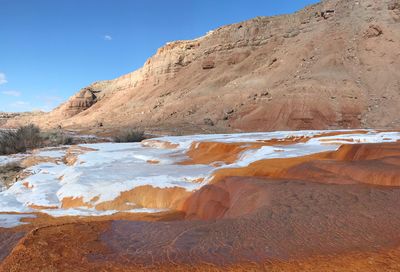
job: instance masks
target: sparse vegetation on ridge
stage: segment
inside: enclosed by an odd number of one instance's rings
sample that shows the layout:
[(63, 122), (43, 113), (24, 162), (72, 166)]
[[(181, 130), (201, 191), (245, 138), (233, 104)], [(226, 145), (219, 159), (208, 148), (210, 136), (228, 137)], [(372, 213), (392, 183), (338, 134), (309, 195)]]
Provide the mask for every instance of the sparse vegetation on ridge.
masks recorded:
[(66, 145), (70, 145), (74, 143), (74, 141), (73, 137), (70, 136), (59, 130), (55, 131), (47, 132), (42, 132), (41, 135), (43, 139), (45, 142), (45, 146), (49, 146)]
[(127, 142), (140, 142), (146, 138), (144, 131), (132, 129), (131, 129), (120, 132), (118, 135), (117, 135), (113, 137), (114, 142), (120, 143)]
[(14, 131), (2, 131), (0, 134), (0, 154), (6, 155), (11, 154), (17, 153), (24, 152), (30, 149), (36, 148), (42, 146), (43, 140), (40, 134), (40, 130), (37, 126), (33, 125), (27, 125), (20, 128)]
[(57, 131), (55, 132), (42, 132), (39, 127), (32, 124), (20, 127), (16, 130), (0, 131), (0, 155), (6, 155), (24, 152), (28, 150), (48, 146), (53, 146), (71, 144), (73, 143), (73, 139), (62, 132)]

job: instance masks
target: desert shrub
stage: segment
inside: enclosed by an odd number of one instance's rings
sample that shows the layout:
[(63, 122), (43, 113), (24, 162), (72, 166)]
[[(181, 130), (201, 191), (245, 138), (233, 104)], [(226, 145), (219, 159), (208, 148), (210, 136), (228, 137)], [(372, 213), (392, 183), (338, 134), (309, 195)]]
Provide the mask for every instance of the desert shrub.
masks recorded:
[(18, 172), (23, 169), (18, 162), (8, 162), (10, 163), (5, 163), (7, 164), (0, 165), (0, 174), (4, 174), (10, 172), (10, 171), (17, 172)]
[(69, 136), (63, 135), (61, 139), (61, 144), (64, 145), (72, 145), (74, 143), (74, 139), (73, 138)]
[(15, 131), (2, 131), (0, 135), (0, 154), (3, 155), (21, 152), (26, 151), (23, 147), (19, 142), (17, 138), (17, 135)]
[(4, 165), (0, 165), (0, 191), (4, 189), (4, 188), (8, 188), (16, 181), (21, 170), (23, 170), (23, 169), (18, 162), (11, 162)]
[(38, 148), (48, 146), (69, 145), (74, 143), (74, 139), (70, 136), (61, 131), (42, 132), (37, 126), (33, 125), (26, 125), (28, 126), (23, 126), (16, 130), (0, 131), (0, 155), (5, 155), (18, 153), (25, 152), (30, 149)]
[(15, 131), (4, 131), (0, 133), (0, 154), (6, 155), (7, 154), (11, 154), (23, 152), (27, 151), (29, 149), (40, 147), (42, 146), (43, 140), (40, 134), (40, 130), (37, 126), (33, 125), (29, 125), (21, 127)]
[(70, 136), (61, 131), (53, 131), (49, 132), (43, 132), (41, 135), (41, 136), (45, 142), (45, 145), (48, 146), (69, 145), (73, 144), (74, 140), (73, 137)]
[(140, 142), (145, 139), (146, 139), (144, 131), (141, 131), (132, 129), (130, 130), (126, 130), (122, 132), (118, 135), (114, 137), (114, 142), (120, 143), (127, 142)]
[(37, 148), (42, 146), (43, 142), (40, 129), (36, 126), (32, 124), (29, 125), (20, 127), (16, 132), (18, 140), (20, 141), (21, 145), (25, 147), (25, 149)]

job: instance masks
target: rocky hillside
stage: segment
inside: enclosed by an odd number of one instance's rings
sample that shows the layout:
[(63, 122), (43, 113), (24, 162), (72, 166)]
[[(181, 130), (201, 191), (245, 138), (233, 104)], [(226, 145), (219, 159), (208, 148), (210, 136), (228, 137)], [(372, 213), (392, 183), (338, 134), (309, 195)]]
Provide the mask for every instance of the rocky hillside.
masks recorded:
[(23, 118), (28, 118), (30, 119), (36, 116), (38, 116), (44, 114), (43, 112), (37, 111), (35, 112), (17, 112), (19, 113), (13, 112), (0, 112), (0, 126), (4, 126), (10, 119)]
[(19, 115), (18, 113), (14, 113), (0, 112), (0, 125), (1, 125), (7, 122), (8, 119), (17, 117)]
[(159, 49), (155, 55), (148, 59), (142, 68), (113, 80), (97, 82), (81, 90), (58, 108), (44, 116), (13, 118), (7, 125), (12, 125), (33, 121), (44, 127), (62, 126), (67, 128), (136, 126), (148, 129), (180, 132), (250, 131), (312, 129), (354, 128), (362, 127), (387, 128), (400, 127), (400, 119), (398, 113), (400, 102), (400, 0), (327, 0), (290, 15), (271, 17), (259, 17), (243, 22), (218, 28), (195, 40), (171, 42)]

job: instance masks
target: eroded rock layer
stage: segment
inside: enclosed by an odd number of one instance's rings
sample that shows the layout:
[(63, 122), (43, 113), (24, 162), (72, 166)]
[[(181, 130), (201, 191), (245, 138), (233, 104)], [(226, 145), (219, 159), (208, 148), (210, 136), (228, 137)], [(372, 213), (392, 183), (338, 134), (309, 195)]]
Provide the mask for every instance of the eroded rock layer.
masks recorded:
[(156, 54), (148, 59), (142, 68), (113, 80), (97, 82), (85, 88), (61, 106), (45, 116), (14, 118), (8, 125), (34, 121), (44, 127), (107, 127), (134, 126), (155, 130), (179, 133), (226, 131), (252, 131), (373, 127), (380, 128), (398, 128), (400, 124), (397, 111), (400, 103), (399, 82), (400, 72), (400, 14), (398, 0), (365, 0), (361, 1), (335, 0), (326, 0), (291, 15), (271, 17), (259, 17), (243, 22), (221, 27), (196, 40), (171, 42), (159, 49)]
[[(111, 221), (65, 224), (46, 227), (30, 232), (4, 261), (2, 265), (3, 271), (41, 271), (47, 268), (82, 271), (101, 268), (110, 271), (225, 271), (229, 269), (236, 271), (275, 269), (274, 271), (352, 271), (365, 267), (365, 271), (385, 271), (389, 267), (399, 268), (398, 256), (400, 213), (398, 208), (400, 196), (399, 188), (387, 187), (373, 187), (366, 185), (338, 185), (284, 180), (266, 180), (250, 178), (229, 178), (217, 184), (207, 186), (198, 192), (201, 201), (196, 204), (196, 195), (190, 202), (197, 207), (192, 210), (187, 208), (189, 218), (208, 219), (165, 222)], [(222, 204), (220, 211), (215, 210), (215, 202)]]
[(214, 181), (215, 182), (228, 176), (253, 176), (314, 181), (316, 182), (339, 183), (365, 183), (379, 185), (400, 186), (400, 143), (396, 143), (376, 144), (364, 144), (342, 145), (338, 151), (322, 153), (299, 157), (291, 158), (283, 158), (263, 160), (257, 161), (246, 167), (240, 168), (226, 168), (215, 172)]

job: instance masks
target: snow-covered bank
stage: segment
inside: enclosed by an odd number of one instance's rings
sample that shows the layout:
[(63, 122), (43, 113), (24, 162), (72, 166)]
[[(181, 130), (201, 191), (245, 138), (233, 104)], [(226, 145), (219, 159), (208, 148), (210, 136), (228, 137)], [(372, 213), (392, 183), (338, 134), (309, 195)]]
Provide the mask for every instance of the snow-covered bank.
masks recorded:
[[(189, 192), (198, 189), (208, 182), (216, 170), (229, 167), (244, 167), (257, 160), (272, 158), (289, 158), (336, 150), (344, 143), (374, 143), (399, 141), (400, 137), (400, 132), (381, 132), (371, 130), (354, 132), (348, 131), (306, 131), (209, 135), (199, 135), (175, 137), (165, 137), (155, 138), (139, 143), (112, 143), (86, 144), (75, 146), (73, 150), (66, 147), (55, 149), (46, 149), (37, 151), (33, 154), (38, 157), (46, 157), (52, 159), (24, 169), (31, 174), (30, 176), (13, 184), (10, 188), (0, 193), (0, 213), (11, 212), (26, 213), (41, 212), (56, 216), (92, 216), (113, 214), (119, 211), (112, 208), (104, 209), (97, 209), (98, 205), (114, 201), (124, 193), (140, 187), (146, 186), (163, 189), (179, 188)], [(234, 163), (202, 164), (198, 163), (184, 164), (178, 164), (188, 159), (187, 153), (190, 148), (200, 142), (242, 143), (246, 145), (273, 140), (276, 142), (243, 151)], [(125, 212), (158, 212), (164, 209), (137, 205), (121, 198), (129, 208), (124, 209)], [(295, 141), (300, 137), (306, 140), (300, 141)], [(3, 161), (11, 159), (6, 156)]]

